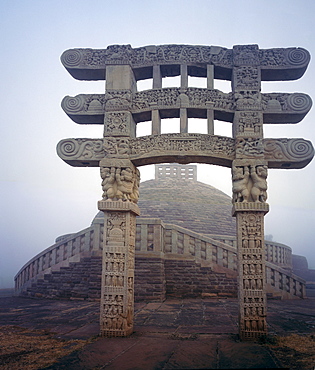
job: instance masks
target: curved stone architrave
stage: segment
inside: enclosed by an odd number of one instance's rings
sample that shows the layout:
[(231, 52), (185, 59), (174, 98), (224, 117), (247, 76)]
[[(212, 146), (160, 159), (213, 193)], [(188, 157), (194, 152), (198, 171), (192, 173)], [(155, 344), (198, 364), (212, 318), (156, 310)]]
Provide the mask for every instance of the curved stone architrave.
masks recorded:
[[(80, 80), (94, 80), (105, 79), (105, 73), (106, 65), (128, 64), (132, 67), (138, 80), (152, 77), (152, 65), (176, 65), (185, 64), (191, 67), (189, 72), (191, 76), (206, 77), (206, 64), (212, 64), (215, 68), (215, 78), (230, 79), (233, 63), (246, 61), (246, 65), (257, 65), (261, 67), (262, 73), (262, 80), (290, 80), (300, 78), (304, 73), (310, 60), (309, 52), (302, 48), (286, 48), (258, 49), (258, 45), (254, 45), (253, 57), (242, 45), (237, 46), (232, 49), (216, 46), (188, 45), (151, 45), (137, 48), (133, 48), (129, 45), (111, 45), (104, 49), (85, 49), (79, 48), (66, 50), (61, 57), (61, 62), (73, 77)], [(173, 68), (165, 68), (164, 76), (180, 74)]]
[[(233, 93), (224, 93), (215, 89), (191, 88), (184, 89), (180, 88), (165, 88), (163, 89), (155, 89), (138, 92), (133, 94), (129, 91), (120, 91), (103, 94), (80, 94), (74, 97), (66, 96), (62, 101), (61, 105), (66, 114), (75, 122), (81, 124), (103, 124), (105, 111), (112, 111), (128, 109), (135, 117), (136, 122), (146, 121), (151, 115), (151, 110), (159, 110), (162, 117), (168, 118), (168, 113), (170, 109), (177, 110), (184, 107), (189, 109), (189, 117), (194, 118), (206, 118), (206, 113), (207, 109), (213, 109), (215, 113), (215, 118), (224, 121), (232, 122), (234, 113), (240, 106), (235, 98)], [(267, 94), (261, 94), (262, 98), (261, 106), (263, 111), (264, 123), (296, 123), (302, 120), (311, 108), (312, 104), (312, 100), (307, 94), (299, 93), (269, 93)]]
[[(235, 141), (233, 138), (202, 134), (164, 134), (162, 135), (153, 135), (141, 137), (129, 140), (129, 152), (128, 156), (135, 166), (139, 166), (156, 163), (176, 162), (184, 164), (191, 163), (203, 163), (214, 164), (228, 167), (232, 167), (232, 162), (235, 158)], [(262, 145), (269, 168), (286, 168), (297, 169), (305, 167), (312, 159), (314, 155), (314, 149), (310, 141), (302, 139), (283, 139), (262, 139)], [(85, 167), (98, 167), (99, 163), (102, 158), (114, 158), (118, 153), (109, 154), (104, 147), (103, 139), (66, 139), (59, 142), (57, 146), (57, 152), (59, 157), (72, 166)]]
[[(69, 164), (75, 166), (101, 166), (103, 200), (98, 204), (104, 209), (103, 252), (101, 305), (101, 334), (107, 336), (127, 336), (133, 331), (134, 291), (134, 256), (136, 227), (135, 214), (105, 208), (111, 202), (128, 201), (137, 202), (139, 194), (138, 187), (140, 180), (138, 166), (162, 163), (202, 163), (218, 165), (232, 168), (233, 194), (233, 210), (237, 227), (239, 323), (241, 341), (255, 339), (267, 333), (266, 312), (266, 285), (264, 239), (264, 215), (268, 212), (267, 195), (267, 168), (302, 168), (310, 162), (314, 155), (314, 149), (311, 143), (303, 139), (263, 139), (263, 123), (296, 123), (303, 119), (312, 106), (309, 95), (296, 93), (261, 93), (261, 81), (281, 81), (299, 79), (304, 73), (310, 60), (309, 52), (300, 48), (260, 49), (258, 45), (234, 45), (232, 49), (214, 46), (176, 45), (151, 45), (133, 49), (130, 45), (112, 45), (104, 49), (74, 49), (65, 51), (60, 59), (71, 76), (80, 80), (93, 80), (106, 79), (106, 90), (104, 95), (94, 94), (63, 98), (62, 107), (75, 122), (83, 124), (95, 123), (104, 124), (104, 139), (69, 139), (61, 141), (57, 148), (58, 155)], [(214, 135), (214, 119), (233, 123), (233, 138)], [(208, 134), (188, 133), (188, 118), (206, 118)], [(161, 134), (161, 119), (178, 117), (180, 122), (180, 133)], [(136, 138), (136, 123), (152, 120), (152, 135)], [(213, 79), (231, 80), (231, 92), (226, 93), (213, 89)], [(180, 76), (180, 88), (163, 88), (163, 77)], [(207, 89), (189, 88), (189, 76), (205, 78)], [(137, 88), (136, 80), (152, 79), (152, 90), (136, 92)], [(116, 295), (119, 294), (120, 312), (116, 306), (109, 308), (108, 294)], [(129, 163), (123, 169), (121, 162)], [(223, 251), (228, 262), (228, 253)], [(45, 258), (40, 263), (47, 263)], [(285, 286), (290, 290), (290, 283)]]
[(162, 163), (173, 162), (185, 164), (190, 163), (204, 163), (213, 164), (230, 167), (235, 154), (235, 146), (234, 139), (226, 137), (202, 134), (182, 134), (172, 134), (154, 135), (136, 138), (130, 141), (131, 152), (130, 153), (130, 160), (137, 166), (156, 163)]

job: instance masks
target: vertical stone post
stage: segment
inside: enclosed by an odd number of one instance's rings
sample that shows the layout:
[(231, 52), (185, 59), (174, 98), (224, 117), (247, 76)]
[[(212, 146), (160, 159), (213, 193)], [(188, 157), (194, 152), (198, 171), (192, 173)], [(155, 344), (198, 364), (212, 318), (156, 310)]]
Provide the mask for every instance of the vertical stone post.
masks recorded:
[(236, 144), (236, 156), (232, 166), (233, 194), (233, 214), (236, 218), (237, 228), (238, 278), (239, 319), (239, 332), (241, 340), (250, 340), (255, 339), (267, 333), (266, 319), (265, 262), (264, 231), (264, 216), (270, 208), (266, 202), (267, 196), (267, 174), (268, 162), (264, 159), (263, 138), (263, 117), (261, 103), (261, 78), (257, 45), (247, 45), (245, 46), (233, 46), (233, 65), (232, 87), (235, 98), (236, 108), (233, 124), (233, 133)]
[[(139, 193), (140, 173), (129, 159), (129, 139), (135, 136), (135, 124), (128, 105), (132, 92), (136, 91), (136, 84), (132, 70), (129, 65), (111, 65), (106, 67), (105, 115), (104, 122), (104, 145), (105, 157), (99, 162), (102, 180), (103, 199), (98, 202), (98, 207), (104, 214), (103, 254), (100, 317), (100, 327), (101, 335), (109, 337), (130, 335), (133, 331), (134, 303), (134, 269), (135, 247), (136, 216), (140, 214), (137, 204)], [(115, 104), (110, 103), (114, 100)]]
[[(210, 108), (208, 109), (207, 110), (207, 133), (211, 135), (214, 135), (214, 114), (213, 105), (208, 107)], [(214, 87), (214, 66), (209, 64), (207, 66), (207, 89), (213, 89)]]
[(104, 211), (104, 236), (103, 249), (100, 318), (100, 327), (101, 335), (106, 337), (129, 336), (133, 331), (134, 303), (134, 281), (135, 239), (136, 217), (140, 213), (137, 205), (131, 202), (105, 200), (97, 202), (100, 210)]

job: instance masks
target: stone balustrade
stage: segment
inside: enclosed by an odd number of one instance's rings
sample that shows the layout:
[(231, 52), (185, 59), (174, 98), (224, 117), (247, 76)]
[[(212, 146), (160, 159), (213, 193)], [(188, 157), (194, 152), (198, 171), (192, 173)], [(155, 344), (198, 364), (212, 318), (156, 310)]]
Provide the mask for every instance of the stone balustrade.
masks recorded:
[(58, 242), (43, 251), (34, 257), (22, 267), (15, 277), (15, 285), (16, 293), (26, 289), (36, 280), (53, 271), (69, 266), (69, 263), (79, 261), (82, 254), (93, 254), (93, 252), (100, 251), (102, 231), (102, 225), (96, 224), (77, 233), (62, 237), (57, 238)]
[[(138, 218), (136, 234), (136, 255), (144, 257), (157, 257), (172, 260), (193, 260), (197, 263), (210, 268), (214, 271), (225, 272), (236, 275), (237, 268), (236, 241), (232, 236), (208, 235), (200, 234), (175, 225), (165, 224), (159, 219)], [(45, 274), (49, 274), (53, 271), (57, 271), (62, 267), (68, 267), (71, 262), (79, 262), (82, 257), (93, 255), (101, 256), (102, 244), (102, 221), (98, 220), (89, 227), (77, 233), (58, 238), (56, 243), (33, 258), (19, 270), (15, 278), (16, 295), (27, 290), (37, 279), (41, 279)], [(266, 253), (267, 283), (268, 291), (277, 291), (284, 298), (305, 297), (305, 281), (291, 273), (292, 266), (291, 249), (283, 244), (266, 241)]]
[(287, 271), (287, 270), (274, 265), (270, 262), (266, 262), (266, 270), (267, 288), (267, 292), (273, 291), (278, 291), (280, 296), (284, 299), (289, 299), (293, 297), (300, 298), (306, 298), (305, 282), (302, 278), (298, 277), (292, 273)]

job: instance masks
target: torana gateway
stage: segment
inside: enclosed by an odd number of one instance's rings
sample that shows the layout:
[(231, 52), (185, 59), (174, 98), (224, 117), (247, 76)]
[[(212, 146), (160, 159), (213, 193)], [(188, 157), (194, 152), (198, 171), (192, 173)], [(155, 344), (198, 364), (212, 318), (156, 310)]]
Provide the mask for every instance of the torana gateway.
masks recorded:
[[(58, 155), (71, 166), (100, 166), (102, 181), (103, 199), (98, 202), (99, 209), (104, 212), (102, 282), (100, 317), (101, 334), (105, 336), (127, 336), (133, 332), (135, 240), (136, 230), (136, 217), (140, 213), (137, 205), (139, 194), (140, 173), (137, 167), (148, 164), (171, 163), (208, 163), (232, 168), (233, 207), (232, 212), (236, 218), (239, 315), (240, 337), (245, 340), (254, 339), (267, 333), (266, 316), (266, 271), (264, 233), (264, 215), (270, 210), (267, 201), (267, 168), (303, 168), (313, 159), (314, 150), (309, 140), (288, 138), (270, 139), (263, 138), (263, 124), (286, 124), (300, 122), (312, 106), (312, 101), (308, 95), (300, 93), (261, 93), (261, 81), (296, 80), (304, 74), (310, 59), (309, 53), (301, 48), (259, 49), (258, 45), (237, 45), (230, 49), (214, 46), (168, 45), (142, 47), (133, 49), (130, 45), (113, 45), (103, 49), (74, 49), (65, 51), (61, 59), (65, 67), (74, 78), (81, 80), (95, 80), (106, 79), (106, 94), (90, 94), (64, 98), (62, 108), (78, 124), (104, 124), (104, 137), (100, 139), (64, 139), (58, 145)], [(208, 125), (208, 134), (188, 133), (188, 118), (206, 118)], [(180, 117), (180, 133), (161, 134), (161, 119)], [(233, 138), (214, 135), (214, 119), (233, 123)], [(136, 136), (137, 122), (150, 121), (152, 129), (152, 135), (140, 137)], [(231, 93), (224, 93), (213, 88), (213, 79), (231, 80)], [(207, 88), (188, 87), (188, 76), (203, 77), (207, 79)], [(180, 88), (162, 88), (163, 77), (180, 76)], [(152, 79), (152, 90), (137, 92), (137, 80)]]

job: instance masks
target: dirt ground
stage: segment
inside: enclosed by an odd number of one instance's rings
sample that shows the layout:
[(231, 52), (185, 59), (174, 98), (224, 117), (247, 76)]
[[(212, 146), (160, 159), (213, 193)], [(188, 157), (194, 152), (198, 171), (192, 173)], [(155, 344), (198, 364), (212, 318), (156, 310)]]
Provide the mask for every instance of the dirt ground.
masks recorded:
[(24, 329), (23, 327), (9, 326), (0, 326), (0, 369), (7, 370), (25, 370), (42, 369), (52, 364), (58, 359), (67, 355), (74, 351), (82, 348), (89, 341), (83, 340), (66, 340), (54, 339), (52, 334), (44, 331)]
[[(51, 366), (58, 360), (66, 356), (75, 351), (79, 351), (86, 345), (97, 338), (86, 340), (66, 340), (54, 338), (53, 334), (45, 331), (24, 329), (20, 327), (7, 325), (9, 326), (0, 326), (0, 369), (7, 370), (33, 370), (44, 369)], [(268, 336), (264, 344), (271, 352), (276, 359), (280, 368), (287, 368), (293, 370), (304, 370), (314, 369), (315, 361), (315, 339), (313, 335), (305, 336), (294, 334), (284, 337), (272, 336)]]
[(315, 299), (295, 300), (268, 300), (268, 335), (257, 342), (239, 342), (238, 337), (238, 306), (237, 299), (171, 299), (161, 302), (141, 302), (135, 304), (135, 333), (127, 338), (99, 338), (99, 302), (50, 300), (13, 297), (0, 297), (0, 370), (36, 370), (40, 369), (59, 370), (95, 370), (100, 369), (125, 370), (136, 369), (140, 370), (161, 369), (224, 369), (277, 368), (297, 370), (315, 370)]
[(307, 335), (305, 336), (294, 334), (288, 336), (282, 337), (272, 337), (269, 344), (266, 344), (272, 352), (280, 363), (282, 367), (287, 368), (291, 370), (313, 370), (315, 367), (315, 339), (314, 335)]

